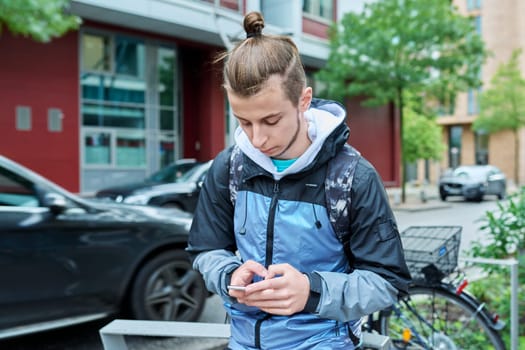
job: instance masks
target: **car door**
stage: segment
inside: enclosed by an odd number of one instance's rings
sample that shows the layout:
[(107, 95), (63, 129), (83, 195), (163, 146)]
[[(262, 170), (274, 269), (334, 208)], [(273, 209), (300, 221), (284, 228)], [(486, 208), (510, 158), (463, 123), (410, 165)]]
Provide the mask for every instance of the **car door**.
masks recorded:
[[(102, 271), (92, 271), (85, 266), (90, 263), (94, 268), (93, 257), (94, 250), (89, 248), (82, 250), (78, 248), (94, 229), (85, 218), (91, 215), (81, 208), (70, 205), (69, 210), (57, 216), (47, 207), (43, 205), (38, 184), (5, 167), (0, 166), (0, 275), (2, 283), (0, 290), (0, 325), (1, 329), (58, 319), (81, 314), (90, 314), (93, 310), (104, 311), (95, 307), (98, 301), (86, 291), (84, 296), (80, 287), (89, 278)], [(96, 279), (92, 279), (92, 284), (96, 285)]]
[(493, 168), (488, 171), (487, 178), (487, 182), (488, 186), (487, 190), (487, 194), (496, 195), (504, 193), (505, 179), (505, 177), (503, 173), (498, 169)]

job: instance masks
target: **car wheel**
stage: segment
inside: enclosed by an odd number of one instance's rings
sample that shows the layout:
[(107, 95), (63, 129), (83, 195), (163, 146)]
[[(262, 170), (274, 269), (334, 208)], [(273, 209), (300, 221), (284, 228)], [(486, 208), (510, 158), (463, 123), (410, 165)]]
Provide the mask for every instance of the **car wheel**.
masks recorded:
[(503, 200), (506, 196), (506, 194), (504, 190), (502, 193), (501, 191), (498, 195), (497, 193), (497, 197), (499, 200)]
[(208, 295), (203, 279), (200, 274), (192, 268), (186, 252), (179, 250), (165, 252), (148, 261), (139, 271), (133, 284), (131, 292), (131, 310), (134, 318), (148, 320), (181, 321), (196, 321), (200, 315)]
[(446, 201), (447, 195), (443, 193), (440, 193), (440, 198), (442, 201)]
[(479, 194), (475, 196), (475, 198), (474, 196), (472, 200), (475, 202), (482, 202), (483, 200), (483, 194)]

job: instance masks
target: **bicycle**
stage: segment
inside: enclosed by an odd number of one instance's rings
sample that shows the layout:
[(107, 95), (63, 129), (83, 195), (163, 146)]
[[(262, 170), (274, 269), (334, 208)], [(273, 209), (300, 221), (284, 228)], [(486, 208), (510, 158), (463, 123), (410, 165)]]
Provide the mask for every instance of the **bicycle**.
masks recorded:
[(505, 346), (499, 332), (506, 324), (490, 313), (485, 304), (480, 302), (464, 289), (468, 283), (462, 272), (457, 269), (457, 261), (462, 228), (458, 226), (413, 226), (401, 233), (407, 263), (413, 279), (407, 296), (401, 297), (395, 305), (374, 315), (370, 315), (364, 325), (365, 331), (376, 331), (381, 334), (389, 336), (394, 349), (455, 350), (487, 349), (504, 350)]

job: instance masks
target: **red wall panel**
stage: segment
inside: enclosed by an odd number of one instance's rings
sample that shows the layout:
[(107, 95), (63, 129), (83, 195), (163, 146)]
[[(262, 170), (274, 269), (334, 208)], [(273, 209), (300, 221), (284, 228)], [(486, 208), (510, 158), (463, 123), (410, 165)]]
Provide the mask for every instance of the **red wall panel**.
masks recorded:
[[(12, 36), (4, 31), (0, 37), (0, 45), (2, 52), (0, 56), (0, 153), (28, 167), (72, 191), (79, 191), (79, 130), (78, 33), (74, 32), (46, 44), (38, 43), (28, 39)], [(16, 130), (16, 106), (26, 106), (31, 108), (32, 130), (24, 131)], [(62, 110), (62, 132), (52, 132), (48, 130), (48, 108), (56, 108)]]
[(362, 155), (372, 163), (379, 173), (383, 180), (385, 186), (398, 186), (400, 182), (399, 169), (399, 119), (396, 114), (392, 105), (388, 105), (374, 108), (364, 107), (361, 104), (362, 99), (357, 98), (350, 100), (347, 104), (348, 115), (347, 122), (350, 127), (350, 134), (349, 143), (361, 152)]
[(226, 118), (224, 114), (225, 108), (225, 98), (222, 88), (221, 64), (212, 64), (216, 51), (212, 49), (207, 50), (182, 48), (180, 52), (183, 76), (183, 96), (184, 144), (184, 156), (196, 158), (203, 161), (214, 158), (225, 146)]

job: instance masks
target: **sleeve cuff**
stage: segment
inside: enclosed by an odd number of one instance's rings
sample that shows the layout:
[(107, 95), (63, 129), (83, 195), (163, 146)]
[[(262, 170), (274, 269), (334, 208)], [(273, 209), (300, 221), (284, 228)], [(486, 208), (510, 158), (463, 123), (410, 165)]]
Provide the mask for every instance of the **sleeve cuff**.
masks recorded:
[(318, 274), (314, 273), (308, 273), (304, 274), (308, 277), (310, 284), (310, 291), (308, 299), (304, 309), (304, 311), (312, 313), (316, 313), (319, 305), (321, 294), (321, 278)]

